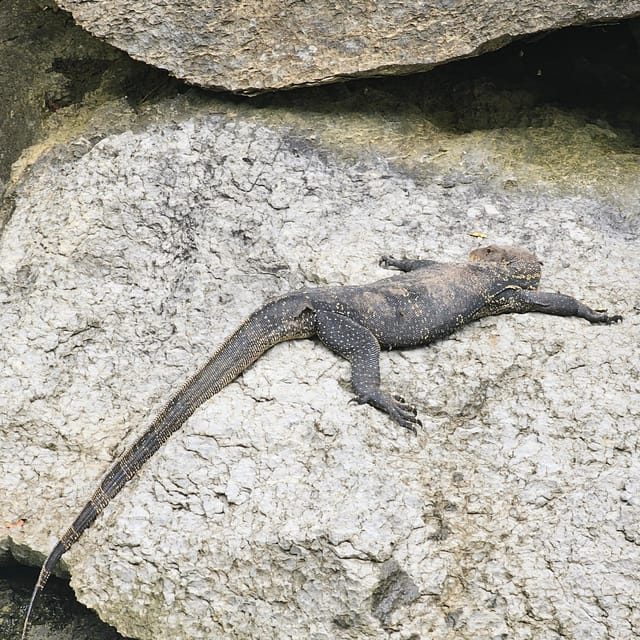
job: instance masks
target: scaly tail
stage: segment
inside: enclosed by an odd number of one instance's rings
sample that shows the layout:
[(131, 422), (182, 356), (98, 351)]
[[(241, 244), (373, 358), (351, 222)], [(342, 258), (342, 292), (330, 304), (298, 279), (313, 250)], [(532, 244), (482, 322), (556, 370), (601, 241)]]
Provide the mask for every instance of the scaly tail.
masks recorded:
[(41, 569), (36, 585), (34, 589), (27, 609), (21, 638), (26, 640), (30, 627), (30, 620), (37, 597), (44, 588), (51, 572), (66, 549), (60, 541), (50, 553), (46, 559)]
[(231, 382), (272, 346), (282, 341), (308, 337), (314, 334), (313, 315), (307, 306), (304, 294), (289, 294), (269, 303), (252, 314), (222, 345), (199, 372), (195, 374), (165, 406), (147, 430), (107, 471), (91, 498), (45, 560), (27, 610), (21, 640), (27, 640), (30, 625), (30, 621), (35, 602), (60, 558), (94, 521), (112, 499), (172, 434), (176, 432), (200, 405)]

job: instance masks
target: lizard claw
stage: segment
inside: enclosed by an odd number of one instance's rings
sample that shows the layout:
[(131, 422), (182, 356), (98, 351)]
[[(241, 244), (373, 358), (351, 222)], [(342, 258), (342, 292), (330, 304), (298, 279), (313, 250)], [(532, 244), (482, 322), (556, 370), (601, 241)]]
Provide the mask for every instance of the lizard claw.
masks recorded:
[(357, 402), (370, 404), (376, 408), (385, 412), (397, 423), (404, 428), (410, 431), (415, 435), (417, 434), (417, 427), (421, 427), (422, 423), (417, 417), (417, 410), (414, 406), (407, 403), (399, 396), (395, 396), (378, 390), (357, 397)]
[(591, 323), (610, 324), (621, 322), (624, 318), (620, 315), (608, 316), (606, 310), (598, 310), (598, 313), (593, 317), (589, 319)]
[(391, 256), (385, 255), (380, 257), (379, 262), (379, 266), (384, 267), (382, 268), (390, 269), (394, 267), (397, 260)]
[(392, 395), (393, 399), (405, 410), (413, 415), (417, 415), (417, 411), (416, 407), (406, 402), (402, 396), (396, 395)]

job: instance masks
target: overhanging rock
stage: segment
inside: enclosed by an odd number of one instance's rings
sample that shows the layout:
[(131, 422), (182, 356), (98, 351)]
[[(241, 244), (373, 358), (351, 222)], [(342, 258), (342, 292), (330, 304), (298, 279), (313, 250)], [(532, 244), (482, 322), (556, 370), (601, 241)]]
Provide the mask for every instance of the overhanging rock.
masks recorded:
[(245, 93), (325, 83), (351, 77), (408, 73), (428, 69), (443, 62), (495, 49), (520, 36), (561, 27), (621, 19), (640, 14), (640, 0), (584, 0), (544, 3), (529, 0), (497, 3), (491, 0), (476, 0), (378, 3), (362, 0), (343, 3), (328, 1), (282, 3), (274, 0), (253, 0), (204, 2), (193, 0), (103, 0), (91, 2), (84, 0), (56, 0), (61, 7), (70, 11), (81, 26), (140, 60), (168, 70), (174, 75), (196, 85)]

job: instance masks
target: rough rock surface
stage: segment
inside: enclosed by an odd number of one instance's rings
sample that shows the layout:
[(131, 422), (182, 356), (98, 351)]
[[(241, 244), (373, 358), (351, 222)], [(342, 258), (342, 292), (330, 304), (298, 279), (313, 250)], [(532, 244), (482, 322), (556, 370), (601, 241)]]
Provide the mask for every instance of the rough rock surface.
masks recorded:
[(9, 174), (11, 165), (26, 146), (32, 145), (43, 128), (43, 121), (48, 114), (68, 105), (74, 100), (78, 88), (70, 68), (81, 66), (77, 56), (81, 50), (85, 60), (106, 63), (107, 56), (124, 57), (115, 50), (77, 28), (69, 18), (52, 3), (23, 0), (6, 0), (0, 4), (0, 66), (0, 83), (3, 98), (0, 102), (0, 190)]
[(136, 638), (426, 638), (635, 638), (640, 634), (639, 435), (640, 244), (609, 201), (592, 196), (564, 196), (520, 187), (507, 190), (469, 175), (412, 176), (384, 159), (347, 160), (289, 130), (276, 130), (241, 117), (202, 114), (188, 117), (168, 114), (162, 124), (50, 150), (32, 167), (15, 192), (15, 209), (0, 242), (0, 348), (4, 361), (0, 385), (0, 467), (0, 522), (27, 522), (3, 531), (2, 550), (36, 564), (86, 500), (105, 467), (136, 436), (171, 392), (254, 307), (270, 296), (303, 285), (362, 282), (386, 275), (376, 263), (381, 253), (458, 259), (480, 242), (467, 234), (480, 229), (492, 240), (524, 244), (544, 257), (544, 285), (625, 315), (624, 324), (600, 328), (580, 320), (531, 315), (489, 318), (430, 348), (385, 354), (382, 367), (386, 385), (416, 402), (426, 426), (413, 438), (373, 409), (349, 404), (348, 366), (313, 341), (281, 344), (194, 415), (123, 491), (65, 559), (77, 596), (123, 633)]
[[(0, 5), (0, 84), (3, 98), (0, 102), (0, 192), (12, 185), (11, 170), (16, 178), (38, 152), (38, 142), (46, 138), (48, 145), (56, 135), (58, 143), (83, 135), (88, 120), (99, 114), (101, 104), (117, 96), (124, 104), (117, 117), (111, 112), (112, 123), (121, 126), (126, 119), (133, 120), (135, 114), (126, 112), (126, 104), (138, 107), (142, 101), (153, 99), (178, 81), (167, 78), (165, 73), (132, 60), (125, 54), (77, 27), (69, 15), (59, 9), (53, 0), (4, 0)], [(7, 210), (6, 204), (0, 207), (0, 229), (4, 223)], [(28, 152), (18, 160), (25, 148)]]
[(100, 2), (81, 0), (56, 0), (60, 6), (70, 11), (81, 26), (140, 60), (168, 70), (177, 77), (201, 86), (248, 93), (265, 90), (331, 82), (347, 77), (406, 73), (428, 69), (440, 63), (494, 49), (519, 36), (570, 25), (617, 19), (640, 14), (640, 0), (576, 0), (548, 3), (526, 0), (515, 3), (496, 2), (492, 0), (467, 0), (425, 3), (405, 2), (376, 3), (369, 0), (355, 0), (345, 4), (325, 1), (284, 3), (271, 0), (232, 2), (197, 2), (193, 0), (104, 0)]

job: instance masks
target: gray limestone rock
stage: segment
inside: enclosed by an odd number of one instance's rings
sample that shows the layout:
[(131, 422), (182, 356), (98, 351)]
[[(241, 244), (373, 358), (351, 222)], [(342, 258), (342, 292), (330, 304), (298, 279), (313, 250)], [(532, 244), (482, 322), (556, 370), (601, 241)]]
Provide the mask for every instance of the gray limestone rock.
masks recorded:
[(440, 63), (495, 49), (520, 36), (571, 25), (614, 20), (640, 14), (640, 2), (636, 0), (576, 0), (547, 3), (526, 0), (515, 3), (495, 2), (491, 0), (469, 0), (430, 2), (373, 2), (362, 0), (340, 3), (323, 1), (283, 3), (271, 0), (232, 2), (197, 2), (193, 0), (112, 0), (97, 2), (82, 0), (56, 0), (60, 6), (70, 11), (81, 26), (140, 60), (168, 70), (177, 77), (206, 88), (219, 88), (246, 93), (330, 82), (349, 77), (408, 73), (428, 69)]
[(0, 191), (9, 176), (11, 166), (25, 147), (34, 143), (44, 128), (47, 116), (77, 100), (77, 82), (69, 67), (80, 64), (79, 56), (92, 61), (97, 66), (98, 61), (105, 62), (108, 56), (124, 57), (115, 50), (74, 26), (72, 20), (52, 2), (37, 2), (30, 0), (6, 0), (0, 4), (0, 85), (3, 94), (0, 103)]
[[(0, 83), (2, 99), (0, 103), (0, 192), (10, 188), (21, 172), (38, 154), (38, 142), (57, 137), (58, 144), (80, 136), (87, 122), (100, 111), (100, 103), (127, 94), (117, 117), (111, 112), (111, 121), (121, 126), (124, 120), (133, 120), (133, 114), (127, 112), (130, 105), (137, 107), (143, 101), (156, 96), (177, 82), (164, 73), (132, 60), (125, 54), (77, 27), (69, 15), (59, 9), (53, 0), (4, 0), (0, 5)], [(0, 208), (0, 228), (4, 225), (8, 207), (6, 201)]]
[(249, 312), (269, 297), (300, 286), (365, 282), (386, 275), (376, 264), (381, 253), (457, 260), (481, 242), (468, 234), (480, 228), (492, 241), (524, 244), (544, 258), (544, 287), (573, 294), (594, 307), (607, 307), (626, 316), (619, 326), (592, 326), (582, 320), (531, 315), (488, 318), (429, 348), (384, 354), (382, 367), (385, 385), (416, 402), (425, 426), (414, 438), (374, 409), (350, 403), (348, 366), (313, 341), (277, 345), (240, 379), (203, 406), (142, 470), (63, 560), (79, 598), (126, 635), (137, 638), (390, 639), (411, 638), (634, 638), (640, 634), (638, 459), (640, 256), (638, 234), (617, 217), (617, 204), (593, 194), (566, 195), (535, 185), (501, 187), (461, 165), (445, 174), (416, 174), (383, 157), (342, 158), (294, 128), (271, 127), (242, 115), (210, 114), (206, 108), (187, 115), (170, 109), (153, 125), (50, 149), (25, 173), (15, 192), (14, 212), (0, 239), (0, 397), (0, 522), (25, 524), (2, 530), (2, 552), (37, 565), (88, 497), (106, 466), (140, 433), (163, 402)]

